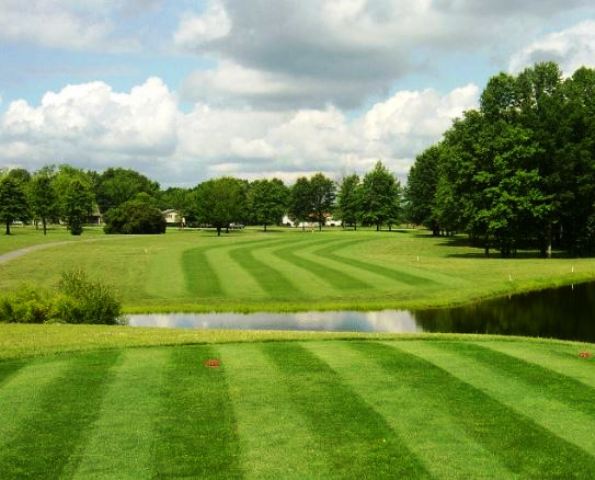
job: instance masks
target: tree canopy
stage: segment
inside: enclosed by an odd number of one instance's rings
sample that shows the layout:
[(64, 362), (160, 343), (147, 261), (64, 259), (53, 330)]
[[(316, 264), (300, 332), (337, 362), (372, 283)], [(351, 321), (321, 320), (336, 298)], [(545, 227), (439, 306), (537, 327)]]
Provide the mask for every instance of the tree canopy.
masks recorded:
[(466, 112), (445, 134), (442, 141), (419, 155), (412, 169), (407, 190), (408, 210), (411, 220), (426, 225), (436, 231), (465, 231), (489, 253), (490, 248), (497, 248), (503, 256), (514, 255), (519, 248), (536, 247), (542, 256), (550, 256), (553, 248), (565, 249), (574, 254), (595, 253), (595, 70), (583, 67), (564, 80), (556, 63), (538, 63), (515, 76), (502, 73), (491, 78), (481, 96), (479, 109)]
[(289, 195), (289, 191), (282, 181), (274, 177), (271, 181), (267, 179), (254, 181), (250, 186), (249, 193), (249, 205), (252, 212), (252, 218), (254, 222), (263, 225), (265, 232), (267, 229), (267, 225), (275, 225), (280, 223), (287, 210)]
[(206, 181), (198, 185), (196, 192), (196, 211), (199, 222), (213, 226), (217, 229), (217, 235), (220, 236), (222, 228), (229, 228), (231, 223), (241, 221), (245, 215), (246, 193), (245, 183), (233, 177), (222, 177)]

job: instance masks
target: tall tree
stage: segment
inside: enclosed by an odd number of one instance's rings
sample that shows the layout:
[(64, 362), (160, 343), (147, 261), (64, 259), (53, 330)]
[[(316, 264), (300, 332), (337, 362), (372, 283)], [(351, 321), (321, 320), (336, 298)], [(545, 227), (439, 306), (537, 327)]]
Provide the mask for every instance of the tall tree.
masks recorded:
[(321, 173), (318, 173), (310, 178), (310, 191), (312, 207), (312, 212), (319, 225), (319, 230), (322, 230), (322, 227), (325, 223), (327, 216), (332, 213), (335, 200), (335, 183), (330, 179)]
[(299, 177), (296, 182), (292, 187), (290, 193), (289, 212), (291, 216), (297, 223), (308, 221), (311, 217), (314, 207), (312, 200), (310, 181), (305, 177)]
[(0, 180), (0, 221), (5, 222), (5, 231), (6, 235), (10, 235), (10, 226), (13, 221), (22, 219), (27, 217), (28, 213), (28, 206), (26, 196), (21, 185), (13, 178), (8, 175)]
[(109, 168), (96, 179), (95, 192), (97, 202), (102, 213), (106, 212), (111, 208), (117, 207), (125, 202), (134, 198), (140, 193), (146, 193), (153, 197), (157, 197), (159, 190), (159, 184), (151, 180), (145, 176), (131, 169), (117, 168)]
[(407, 204), (407, 217), (413, 224), (422, 225), (431, 230), (433, 235), (436, 236), (440, 234), (440, 226), (436, 214), (436, 194), (438, 185), (439, 173), (439, 165), (441, 146), (438, 144), (427, 149), (416, 157), (415, 163), (411, 168), (408, 177), (407, 186), (405, 192), (405, 196)]
[(360, 215), (361, 205), (361, 199), (360, 178), (356, 173), (343, 178), (339, 187), (339, 190), (337, 198), (337, 205), (338, 213), (343, 223), (343, 226), (348, 225), (353, 226), (354, 230), (357, 230), (357, 222)]
[(198, 185), (196, 192), (197, 212), (198, 220), (203, 223), (208, 224), (216, 228), (219, 237), (223, 228), (228, 228), (231, 223), (241, 220), (244, 214), (244, 206), (246, 202), (246, 194), (244, 182), (231, 177), (223, 177), (206, 181)]
[(381, 226), (391, 217), (395, 202), (395, 196), (398, 191), (395, 187), (395, 178), (379, 160), (373, 170), (367, 173), (364, 177), (362, 187), (362, 223), (375, 225), (378, 232)]
[(63, 217), (66, 221), (68, 228), (72, 235), (80, 235), (83, 231), (83, 225), (92, 211), (94, 198), (92, 190), (88, 182), (84, 182), (81, 178), (73, 177), (63, 193), (61, 208)]
[(249, 203), (254, 221), (263, 225), (265, 232), (267, 229), (267, 225), (274, 225), (280, 223), (287, 209), (289, 194), (288, 190), (281, 180), (274, 178), (271, 180), (256, 180), (250, 185), (249, 196)]
[(58, 211), (57, 196), (53, 184), (53, 170), (50, 168), (44, 168), (35, 173), (30, 183), (29, 191), (29, 201), (33, 215), (42, 222), (44, 236), (47, 234), (47, 225), (48, 219), (58, 216)]

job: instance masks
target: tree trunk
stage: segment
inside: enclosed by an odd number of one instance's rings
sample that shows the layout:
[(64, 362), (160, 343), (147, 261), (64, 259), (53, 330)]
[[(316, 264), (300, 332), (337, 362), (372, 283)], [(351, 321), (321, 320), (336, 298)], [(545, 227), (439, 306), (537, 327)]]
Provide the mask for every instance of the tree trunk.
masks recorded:
[(319, 222), (319, 231), (323, 230), (322, 229), (322, 222)]
[(264, 232), (267, 232), (267, 224), (264, 224)]
[(380, 224), (376, 224), (376, 231), (379, 231), (380, 229)]
[(357, 231), (357, 224), (355, 221), (354, 226), (354, 231)]
[(389, 224), (389, 232), (392, 231), (392, 224)]
[(217, 236), (220, 236), (221, 234), (221, 227), (219, 226), (217, 226)]
[(46, 218), (44, 217), (42, 217), (42, 221), (44, 236), (48, 235), (47, 234), (47, 225)]
[(6, 235), (10, 235), (10, 222), (8, 219), (6, 222), (6, 229), (5, 233)]

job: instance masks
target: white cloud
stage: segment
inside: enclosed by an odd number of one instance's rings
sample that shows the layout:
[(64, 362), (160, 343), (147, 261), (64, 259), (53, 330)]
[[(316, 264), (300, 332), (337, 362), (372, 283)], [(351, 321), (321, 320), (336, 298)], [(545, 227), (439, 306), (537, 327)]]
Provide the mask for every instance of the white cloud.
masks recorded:
[(558, 63), (566, 75), (570, 75), (578, 68), (582, 66), (595, 66), (595, 21), (587, 20), (561, 31), (548, 34), (532, 43), (512, 56), (508, 70), (516, 73), (538, 61), (554, 61)]
[(369, 98), (385, 94), (397, 80), (409, 74), (432, 70), (435, 58), (447, 56), (452, 52), (477, 52), (491, 49), (493, 55), (508, 58), (508, 53), (531, 40), (543, 26), (543, 21), (577, 8), (593, 6), (588, 0), (540, 0), (485, 2), (466, 0), (420, 0), (413, 2), (396, 0), (275, 0), (273, 9), (270, 3), (257, 0), (218, 0), (202, 15), (188, 14), (182, 18), (175, 36), (178, 46), (197, 54), (213, 56), (221, 63), (214, 71), (194, 73), (188, 80), (182, 93), (191, 100), (204, 100), (204, 95), (214, 94), (219, 102), (229, 105), (247, 104), (261, 108), (319, 108), (329, 103), (345, 108), (359, 107)]
[(174, 33), (174, 42), (176, 46), (185, 49), (195, 49), (215, 40), (225, 37), (231, 31), (231, 22), (226, 11), (218, 1), (212, 1), (206, 11), (199, 15), (188, 13), (183, 17), (177, 31)]
[(33, 169), (45, 164), (65, 161), (87, 168), (101, 169), (114, 165), (136, 168), (165, 183), (193, 183), (210, 176), (230, 174), (252, 178), (275, 175), (290, 181), (299, 175), (322, 171), (335, 176), (343, 172), (364, 171), (380, 158), (401, 177), (405, 176), (415, 154), (438, 139), (454, 117), (477, 105), (478, 87), (470, 84), (442, 95), (431, 89), (420, 91), (400, 91), (384, 101), (376, 104), (358, 118), (349, 118), (337, 108), (266, 111), (246, 108), (214, 108), (200, 102), (188, 113), (180, 110), (176, 97), (159, 78), (151, 78), (127, 93), (119, 93), (103, 82), (70, 85), (57, 92), (47, 92), (37, 107), (22, 100), (12, 102), (0, 120), (0, 163), (20, 164)]
[(54, 0), (1, 0), (0, 5), (0, 42), (27, 43), (45, 47), (72, 50), (100, 50), (104, 52), (131, 51), (140, 48), (139, 42), (132, 38), (116, 34), (119, 22), (132, 7), (137, 15), (141, 9), (149, 10), (155, 6), (157, 0), (132, 0), (127, 2), (119, 0)]

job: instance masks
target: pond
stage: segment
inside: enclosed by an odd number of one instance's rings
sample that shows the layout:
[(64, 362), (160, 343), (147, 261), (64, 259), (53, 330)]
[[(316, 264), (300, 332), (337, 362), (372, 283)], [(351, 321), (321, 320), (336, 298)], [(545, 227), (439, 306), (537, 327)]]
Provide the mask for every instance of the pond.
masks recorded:
[(258, 313), (158, 314), (128, 315), (128, 323), (132, 326), (209, 329), (292, 330), (348, 332), (381, 332), (404, 333), (429, 332), (464, 333), (479, 333), (544, 337), (595, 342), (595, 282), (594, 282), (485, 301), (467, 306), (455, 308), (410, 311), (406, 310), (309, 312), (289, 313)]

